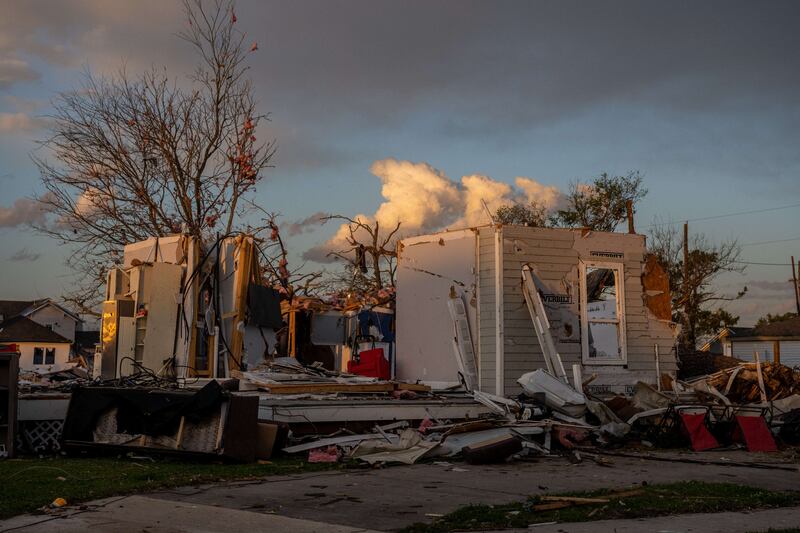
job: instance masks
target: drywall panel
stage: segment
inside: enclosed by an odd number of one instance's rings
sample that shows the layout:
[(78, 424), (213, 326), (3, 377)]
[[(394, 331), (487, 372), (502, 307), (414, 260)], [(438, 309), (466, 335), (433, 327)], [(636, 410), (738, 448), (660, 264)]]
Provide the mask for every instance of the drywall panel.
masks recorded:
[(447, 305), (451, 288), (464, 303), (470, 323), (471, 336), (474, 345), (476, 334), (476, 324), (477, 292), (475, 270), (476, 248), (476, 233), (472, 230), (463, 230), (455, 232), (440, 233), (421, 238), (403, 240), (398, 247), (399, 252), (396, 285), (397, 289), (397, 378), (402, 379), (448, 382), (458, 382), (458, 369), (453, 349), (454, 327)]
[[(165, 263), (155, 263), (145, 269), (145, 280), (144, 299), (138, 301), (139, 307), (143, 304), (147, 312), (145, 320), (145, 331), (141, 362), (145, 367), (157, 372), (162, 368), (166, 359), (172, 358), (175, 347), (175, 338), (183, 270), (181, 265)], [(137, 328), (141, 326), (142, 319), (137, 319)], [(139, 309), (136, 314), (141, 314)]]
[(146, 240), (130, 244), (124, 247), (123, 261), (123, 267), (127, 268), (131, 266), (134, 259), (142, 263), (164, 262), (178, 264), (184, 262), (184, 246), (183, 242), (184, 236), (180, 235), (174, 235), (162, 237), (152, 237)]

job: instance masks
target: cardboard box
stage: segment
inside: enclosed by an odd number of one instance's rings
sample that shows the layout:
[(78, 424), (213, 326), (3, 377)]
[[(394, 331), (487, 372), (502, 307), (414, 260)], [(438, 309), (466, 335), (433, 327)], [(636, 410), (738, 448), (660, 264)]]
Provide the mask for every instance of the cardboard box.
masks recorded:
[(259, 422), (257, 425), (256, 450), (256, 458), (258, 459), (267, 460), (271, 458), (280, 427), (278, 424), (272, 423)]

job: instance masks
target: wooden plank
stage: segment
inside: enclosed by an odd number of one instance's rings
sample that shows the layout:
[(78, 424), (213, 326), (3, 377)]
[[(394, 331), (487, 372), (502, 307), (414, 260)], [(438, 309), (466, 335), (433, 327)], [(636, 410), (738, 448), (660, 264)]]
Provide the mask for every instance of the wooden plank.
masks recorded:
[(402, 383), (398, 382), (394, 384), (395, 390), (401, 391), (406, 390), (416, 392), (431, 392), (431, 387), (427, 385), (422, 384)]

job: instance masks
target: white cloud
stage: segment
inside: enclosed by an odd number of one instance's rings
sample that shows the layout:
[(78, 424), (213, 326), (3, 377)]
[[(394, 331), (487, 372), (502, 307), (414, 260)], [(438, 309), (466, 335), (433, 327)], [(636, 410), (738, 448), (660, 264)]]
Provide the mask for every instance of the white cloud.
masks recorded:
[(38, 260), (41, 256), (41, 254), (36, 252), (32, 252), (26, 247), (19, 250), (12, 255), (8, 257), (8, 260), (14, 262), (34, 262)]
[(41, 119), (33, 117), (25, 113), (20, 112), (16, 113), (0, 113), (0, 134), (9, 133), (28, 132), (40, 128), (45, 122)]
[(426, 163), (416, 163), (391, 159), (376, 161), (369, 170), (383, 182), (381, 193), (385, 200), (377, 210), (374, 217), (385, 228), (392, 227), (401, 221), (405, 231), (421, 231), (432, 230), (446, 225), (461, 212), (463, 200), (457, 184), (453, 182), (443, 173)]
[[(518, 202), (536, 202), (550, 209), (560, 206), (564, 195), (555, 187), (543, 185), (530, 178), (518, 177), (515, 181), (516, 187), (484, 175), (464, 175), (459, 182), (452, 180), (441, 171), (426, 163), (387, 159), (374, 162), (370, 169), (383, 183), (381, 193), (385, 200), (372, 215), (360, 214), (352, 217), (367, 224), (379, 222), (383, 232), (390, 231), (401, 221), (399, 237), (436, 231), (448, 228), (460, 228), (488, 224), (489, 216), (483, 204), (493, 213), (500, 206)], [(342, 224), (328, 241), (312, 248), (303, 254), (304, 259), (319, 262), (331, 262), (328, 252), (342, 250), (348, 247), (346, 240), (349, 235), (347, 224)]]
[(33, 81), (39, 79), (39, 74), (30, 67), (26, 61), (10, 57), (4, 58), (0, 57), (0, 89), (7, 88), (18, 82), (27, 81)]
[(531, 178), (525, 177), (516, 177), (515, 182), (516, 186), (525, 194), (527, 202), (531, 203), (535, 202), (549, 209), (556, 209), (564, 206), (565, 195), (555, 186), (546, 186)]
[(0, 228), (7, 227), (16, 227), (24, 225), (31, 225), (45, 222), (47, 212), (44, 206), (39, 202), (35, 200), (26, 198), (19, 198), (9, 207), (0, 207)]

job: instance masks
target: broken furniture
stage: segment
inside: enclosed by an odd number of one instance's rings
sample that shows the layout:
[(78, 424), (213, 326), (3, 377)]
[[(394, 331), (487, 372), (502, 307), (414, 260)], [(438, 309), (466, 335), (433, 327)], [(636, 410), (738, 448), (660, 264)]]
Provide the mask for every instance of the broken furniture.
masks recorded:
[(0, 345), (0, 458), (13, 458), (15, 454), (17, 423), (18, 370), (19, 356), (16, 345)]
[(240, 461), (253, 461), (256, 453), (258, 397), (226, 392), (216, 381), (212, 381), (197, 392), (142, 388), (98, 387), (79, 387), (73, 391), (64, 425), (63, 444), (66, 451), (87, 450), (127, 451), (219, 457)]

